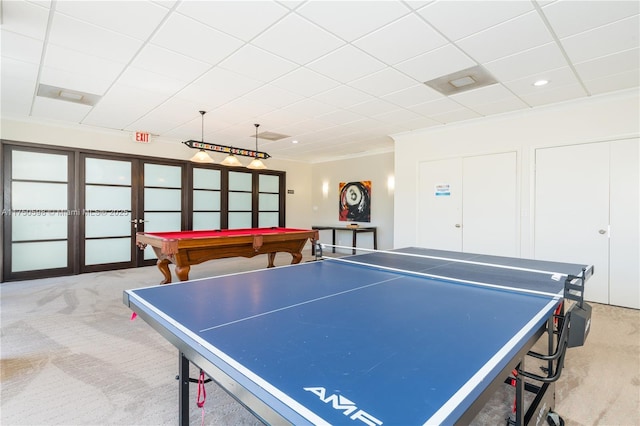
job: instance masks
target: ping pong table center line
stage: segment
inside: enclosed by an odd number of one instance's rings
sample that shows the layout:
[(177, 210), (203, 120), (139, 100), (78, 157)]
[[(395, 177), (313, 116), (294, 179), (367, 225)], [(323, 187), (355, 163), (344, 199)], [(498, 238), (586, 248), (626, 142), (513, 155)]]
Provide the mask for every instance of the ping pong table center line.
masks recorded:
[(420, 272), (388, 267), (376, 264), (371, 264), (352, 261), (345, 258), (326, 258), (326, 260), (340, 262), (348, 263), (356, 265), (366, 266), (372, 268), (407, 274), (457, 283), (474, 285), (480, 287), (491, 288), (497, 290), (502, 290), (541, 296), (551, 297), (555, 299), (562, 298), (563, 291), (556, 293), (512, 287), (476, 281), (460, 279), (447, 276), (442, 276)]
[(396, 276), (394, 277), (357, 287), (335, 293), (330, 294), (296, 303), (268, 311), (242, 318), (199, 330), (200, 333), (216, 329), (249, 320), (264, 316), (277, 312), (282, 311), (318, 301), (338, 296), (382, 284), (403, 278), (400, 276)]

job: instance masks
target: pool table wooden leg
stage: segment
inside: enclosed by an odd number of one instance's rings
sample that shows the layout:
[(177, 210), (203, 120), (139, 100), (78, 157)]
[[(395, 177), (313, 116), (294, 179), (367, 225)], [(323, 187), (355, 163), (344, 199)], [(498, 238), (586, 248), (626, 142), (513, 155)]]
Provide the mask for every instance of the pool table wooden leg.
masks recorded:
[(300, 253), (291, 253), (293, 258), (291, 264), (297, 264), (301, 262), (302, 258), (302, 254)]
[(274, 263), (276, 252), (269, 252), (268, 254), (267, 252), (268, 258), (268, 268), (271, 268), (275, 266)]
[(164, 280), (160, 282), (163, 284), (171, 283), (171, 273), (168, 265), (169, 265), (170, 261), (167, 259), (158, 259), (157, 264), (158, 269), (160, 270), (164, 277)]
[(190, 269), (190, 266), (180, 266), (176, 265), (175, 271), (180, 281), (186, 281), (189, 279), (188, 277)]

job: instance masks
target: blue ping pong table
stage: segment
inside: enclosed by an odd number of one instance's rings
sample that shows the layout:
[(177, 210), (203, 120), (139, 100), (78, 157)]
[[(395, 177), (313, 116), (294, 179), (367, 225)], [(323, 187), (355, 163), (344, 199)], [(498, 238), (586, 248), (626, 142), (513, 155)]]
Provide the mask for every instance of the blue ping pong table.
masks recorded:
[[(189, 363), (193, 363), (266, 424), (424, 425), (469, 423), (515, 368), (518, 372), (516, 391), (518, 409), (511, 423), (525, 424), (547, 419), (534, 409), (525, 410), (523, 394), (527, 392), (526, 376), (543, 381), (538, 390), (547, 387), (556, 371), (540, 376), (524, 371), (524, 359), (532, 353), (561, 370), (565, 349), (566, 313), (557, 314), (568, 294), (580, 293), (593, 270), (591, 266), (412, 248), (373, 252), (282, 267), (124, 291), (124, 303), (179, 349), (179, 422), (187, 425), (189, 417)], [(549, 341), (548, 353), (537, 354), (530, 349), (537, 341)], [(540, 405), (546, 410), (553, 408), (553, 400)]]

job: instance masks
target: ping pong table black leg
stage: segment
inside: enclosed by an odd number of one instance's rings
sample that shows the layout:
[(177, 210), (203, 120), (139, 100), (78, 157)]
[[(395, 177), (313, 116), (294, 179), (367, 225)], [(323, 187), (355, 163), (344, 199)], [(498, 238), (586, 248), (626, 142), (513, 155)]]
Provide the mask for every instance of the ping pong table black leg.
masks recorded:
[[(523, 376), (517, 373), (515, 386), (516, 388), (516, 399), (515, 403), (516, 407), (513, 421), (516, 426), (524, 426), (524, 402), (525, 382)], [(524, 369), (524, 358), (523, 358), (518, 368), (518, 369)]]
[(179, 424), (183, 426), (188, 426), (189, 424), (189, 369), (190, 361), (184, 356), (183, 352), (179, 352)]

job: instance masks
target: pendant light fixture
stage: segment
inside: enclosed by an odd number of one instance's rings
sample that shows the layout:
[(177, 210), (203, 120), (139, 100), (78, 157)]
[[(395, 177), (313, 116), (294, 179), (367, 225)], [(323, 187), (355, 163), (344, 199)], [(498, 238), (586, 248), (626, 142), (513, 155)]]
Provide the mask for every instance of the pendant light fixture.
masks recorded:
[(237, 167), (238, 166), (242, 166), (242, 164), (241, 163), (233, 153), (231, 153), (220, 163), (227, 166)]
[[(201, 148), (190, 160), (190, 161), (198, 163), (214, 163), (214, 161), (205, 150)], [(201, 115), (202, 129), (202, 134), (201, 132), (202, 138), (202, 144), (204, 144), (204, 115), (207, 111), (199, 111)]]
[[(247, 167), (247, 168), (252, 169), (265, 169), (267, 168), (261, 160), (256, 156)], [(256, 130), (255, 131), (255, 140), (256, 144), (255, 149), (256, 155), (258, 152), (258, 130), (259, 124), (254, 124)]]

